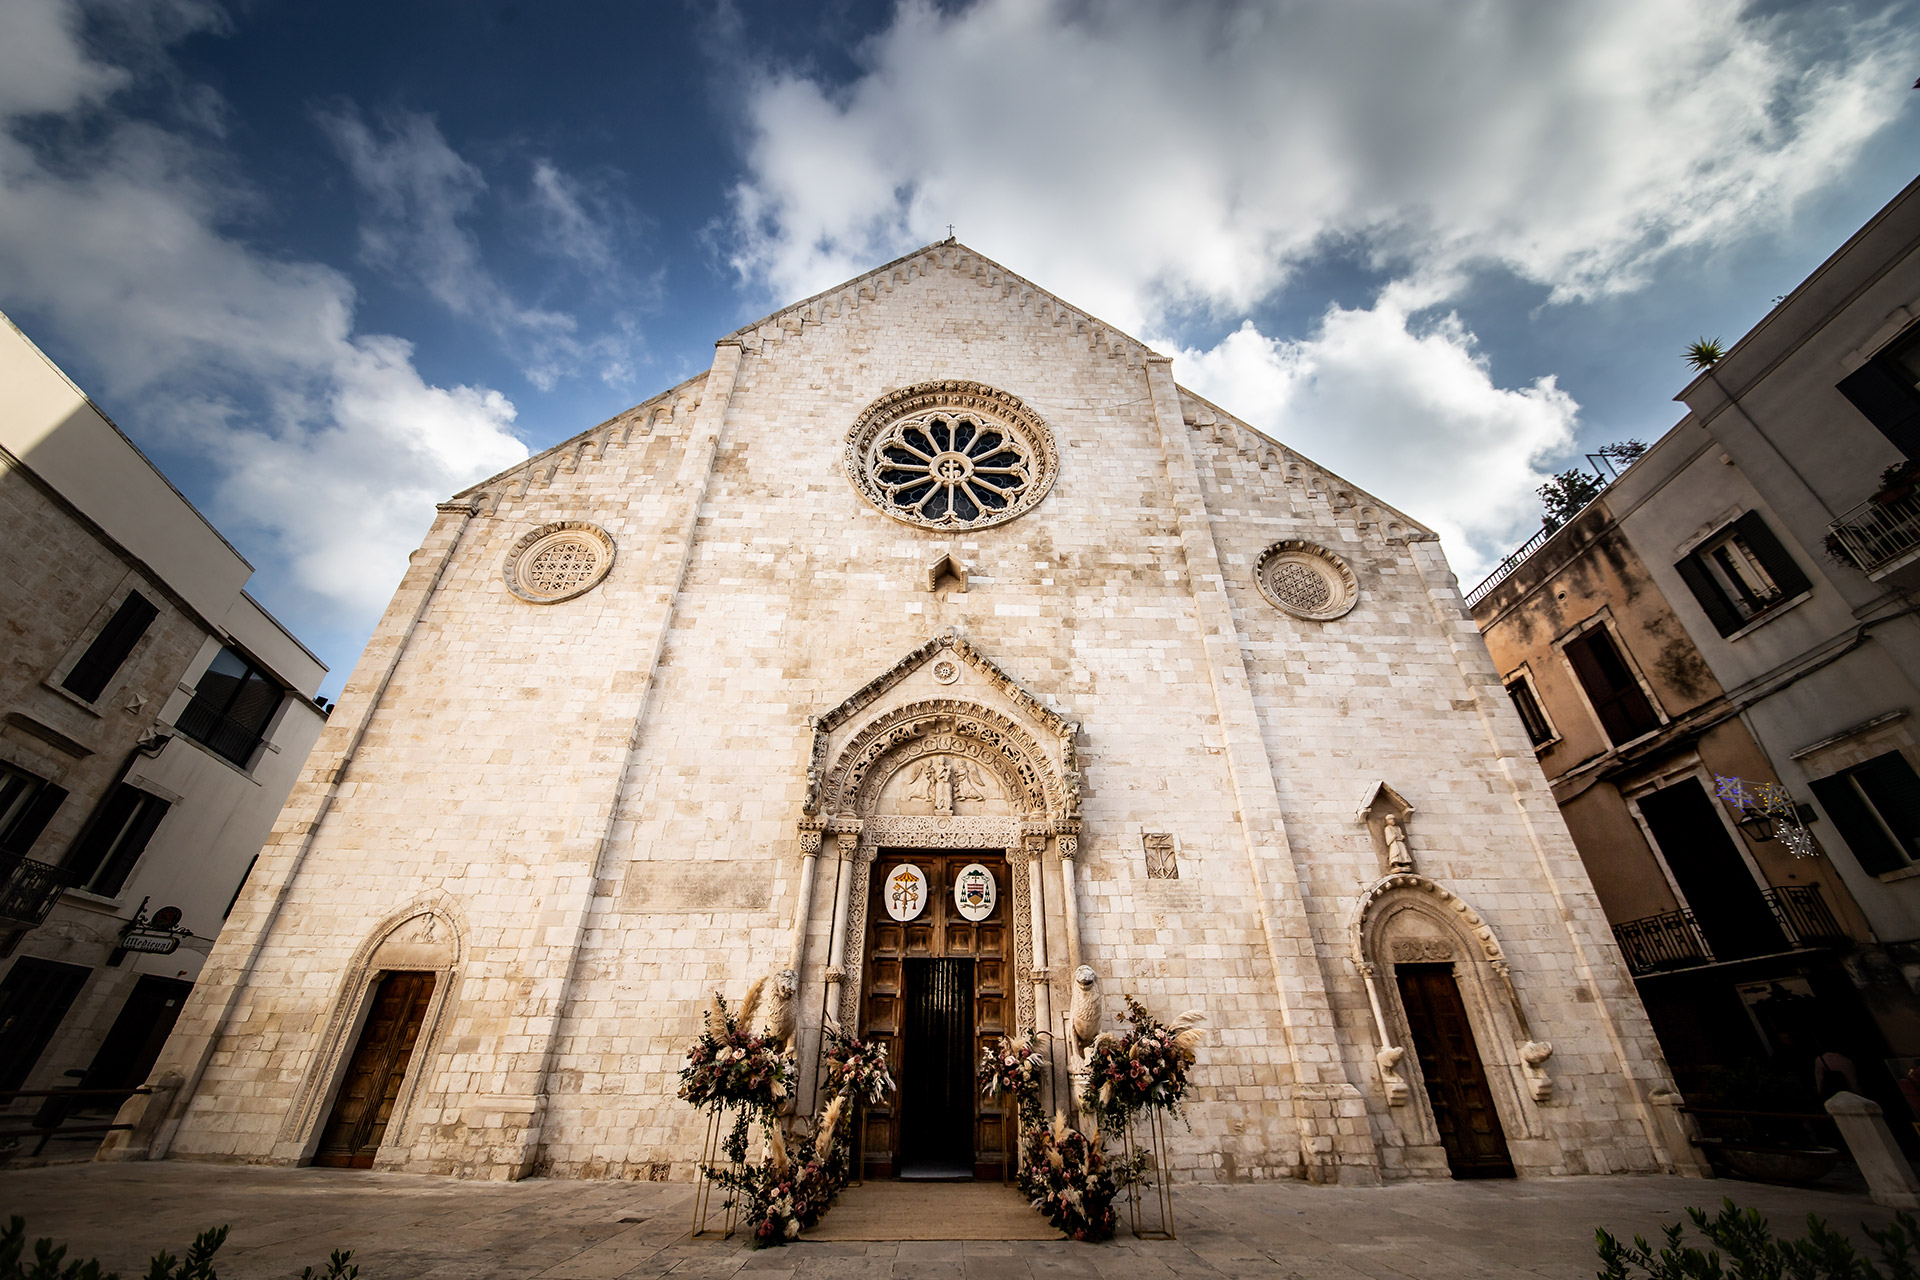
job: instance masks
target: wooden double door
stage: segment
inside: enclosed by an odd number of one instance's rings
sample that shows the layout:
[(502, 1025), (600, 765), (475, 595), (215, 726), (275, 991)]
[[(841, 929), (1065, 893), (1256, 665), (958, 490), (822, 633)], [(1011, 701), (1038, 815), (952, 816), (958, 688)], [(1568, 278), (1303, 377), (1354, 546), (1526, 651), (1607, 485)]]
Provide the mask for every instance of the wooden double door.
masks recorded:
[(1514, 1176), (1514, 1170), (1483, 1065), (1451, 964), (1396, 964), (1396, 978), (1432, 1110), (1452, 1174), (1458, 1179)]
[[(866, 1176), (939, 1179), (1000, 1177), (1003, 1157), (1003, 1116), (992, 1100), (980, 1098), (975, 1073), (983, 1048), (996, 1044), (1012, 1025), (1011, 886), (1003, 851), (881, 850), (870, 879), (864, 963), (861, 1034), (885, 1045), (898, 1091), (887, 1104), (867, 1109)], [(928, 882), (925, 906), (909, 921), (893, 920), (882, 897), (891, 873), (905, 863), (919, 867)], [(994, 875), (997, 902), (988, 917), (974, 922), (960, 913), (953, 894), (960, 871), (978, 861)]]
[(433, 972), (389, 971), (380, 977), (364, 1024), (336, 1096), (312, 1164), (320, 1166), (370, 1168), (383, 1139), (413, 1055), (437, 978)]

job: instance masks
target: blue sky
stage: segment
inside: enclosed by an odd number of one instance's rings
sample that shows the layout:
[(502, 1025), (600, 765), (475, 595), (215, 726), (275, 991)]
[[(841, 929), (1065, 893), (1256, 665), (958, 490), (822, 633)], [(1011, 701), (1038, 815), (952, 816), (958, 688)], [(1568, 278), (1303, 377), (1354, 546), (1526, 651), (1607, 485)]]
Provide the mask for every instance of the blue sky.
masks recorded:
[(984, 0), (974, 4), (210, 3), (206, 0), (8, 0), (0, 6), (0, 306), (70, 372), (258, 566), (251, 589), (330, 662), (336, 692), (440, 498), (706, 367), (715, 336), (956, 228), (966, 243), (1176, 356), (1178, 378), (1437, 528), (1467, 582), (1538, 524), (1534, 487), (1606, 440), (1655, 437), (1676, 421), (1682, 345), (1698, 336), (1737, 337), (1920, 170), (1920, 3), (1795, 5), (1672, 0), (1145, 4)]

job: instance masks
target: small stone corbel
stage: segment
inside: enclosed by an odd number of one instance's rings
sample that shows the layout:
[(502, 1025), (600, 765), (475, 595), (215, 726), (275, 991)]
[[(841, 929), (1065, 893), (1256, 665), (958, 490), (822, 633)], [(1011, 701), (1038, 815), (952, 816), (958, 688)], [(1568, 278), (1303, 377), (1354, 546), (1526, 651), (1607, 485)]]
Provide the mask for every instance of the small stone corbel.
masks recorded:
[(1409, 1097), (1409, 1087), (1398, 1071), (1398, 1065), (1404, 1056), (1405, 1048), (1397, 1046), (1388, 1046), (1377, 1053), (1375, 1059), (1381, 1078), (1387, 1102), (1390, 1107), (1405, 1105)]
[(1542, 1065), (1553, 1053), (1553, 1046), (1546, 1042), (1528, 1040), (1519, 1045), (1519, 1056), (1530, 1094), (1535, 1102), (1542, 1103), (1550, 1101), (1553, 1091), (1553, 1081)]

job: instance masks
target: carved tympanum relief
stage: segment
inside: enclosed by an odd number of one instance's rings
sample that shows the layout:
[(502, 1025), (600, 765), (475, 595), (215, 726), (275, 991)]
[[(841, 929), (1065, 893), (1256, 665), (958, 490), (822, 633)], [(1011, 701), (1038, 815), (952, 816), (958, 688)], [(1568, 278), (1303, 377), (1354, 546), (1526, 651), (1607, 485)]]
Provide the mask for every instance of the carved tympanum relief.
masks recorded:
[(845, 464), (850, 481), (882, 512), (906, 523), (940, 530), (983, 528), (1011, 520), (1038, 505), (1051, 486), (1058, 468), (1058, 452), (1048, 426), (1017, 397), (974, 382), (942, 381), (915, 385), (886, 395), (864, 410), (847, 438)]
[(1268, 600), (1288, 614), (1307, 620), (1326, 621), (1341, 617), (1353, 608), (1358, 598), (1357, 580), (1345, 560), (1317, 544), (1291, 539), (1272, 544), (1261, 556), (1255, 568), (1255, 581)]
[(569, 521), (546, 525), (520, 537), (509, 551), (502, 568), (507, 587), (518, 598), (535, 604), (554, 604), (579, 596), (602, 581), (614, 562), (614, 543), (605, 530), (587, 522)]

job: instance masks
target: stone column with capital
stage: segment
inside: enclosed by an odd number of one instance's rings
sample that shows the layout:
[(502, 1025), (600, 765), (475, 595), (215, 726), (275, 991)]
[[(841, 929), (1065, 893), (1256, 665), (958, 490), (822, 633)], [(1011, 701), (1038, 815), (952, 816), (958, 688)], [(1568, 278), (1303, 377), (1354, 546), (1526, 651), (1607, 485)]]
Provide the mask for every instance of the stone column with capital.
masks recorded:
[(1077, 897), (1076, 860), (1078, 832), (1065, 832), (1056, 837), (1056, 846), (1059, 852), (1062, 889), (1062, 906), (1068, 952), (1068, 964), (1070, 973), (1084, 963), (1081, 939)]

